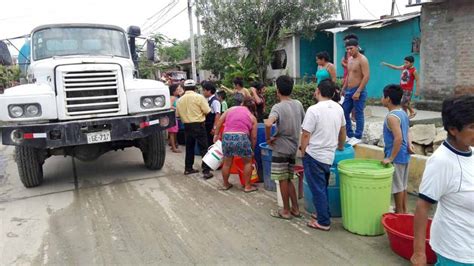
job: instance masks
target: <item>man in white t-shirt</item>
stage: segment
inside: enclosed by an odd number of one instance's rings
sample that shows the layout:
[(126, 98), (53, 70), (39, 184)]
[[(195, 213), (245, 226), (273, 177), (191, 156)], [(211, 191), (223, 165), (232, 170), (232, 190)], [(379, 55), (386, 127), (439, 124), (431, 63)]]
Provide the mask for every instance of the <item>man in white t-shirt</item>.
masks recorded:
[(310, 107), (307, 111), (302, 125), (301, 150), (304, 155), (303, 161), (304, 171), (310, 189), (313, 196), (313, 202), (318, 214), (311, 214), (312, 218), (307, 225), (312, 228), (326, 231), (330, 231), (330, 220), (329, 207), (327, 193), (327, 188), (330, 172), (330, 168), (334, 160), (336, 148), (343, 150), (345, 140), (346, 136), (344, 111), (339, 104), (331, 100), (336, 90), (336, 85), (330, 80), (325, 80), (320, 82), (315, 93), (318, 103)]
[(428, 214), (432, 204), (438, 203), (431, 227), (430, 245), (437, 254), (437, 265), (474, 265), (474, 157), (471, 150), (474, 145), (474, 95), (470, 95), (443, 101), (442, 114), (444, 129), (448, 132), (448, 137), (445, 141), (428, 160), (425, 169), (419, 191), (419, 197), (416, 208), (414, 230), (415, 234), (414, 245), (414, 253), (410, 261), (415, 265), (426, 265), (425, 247), (426, 229)]

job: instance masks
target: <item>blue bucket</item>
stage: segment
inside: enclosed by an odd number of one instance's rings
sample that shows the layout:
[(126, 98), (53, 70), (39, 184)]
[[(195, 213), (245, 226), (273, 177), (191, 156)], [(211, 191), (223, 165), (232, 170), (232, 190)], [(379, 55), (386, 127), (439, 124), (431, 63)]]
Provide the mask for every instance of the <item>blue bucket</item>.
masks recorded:
[(332, 167), (335, 167), (337, 170), (337, 166), (340, 161), (348, 159), (354, 159), (355, 157), (355, 153), (354, 149), (350, 144), (346, 143), (345, 143), (343, 151), (336, 150), (335, 155), (335, 159), (334, 159)]
[[(331, 217), (341, 217), (342, 213), (341, 211), (340, 192), (340, 187), (339, 185), (340, 181), (339, 175), (337, 171), (337, 168), (331, 167), (330, 172), (330, 176), (328, 184), (328, 201), (330, 213)], [(312, 213), (316, 213), (315, 207), (313, 203), (313, 197), (310, 189), (306, 180), (307, 176), (305, 175), (303, 183), (304, 191), (304, 198), (305, 208), (307, 212)]]
[[(263, 168), (261, 155), (261, 151), (260, 144), (265, 143), (266, 143), (265, 127), (264, 123), (258, 123), (257, 130), (257, 141), (254, 153), (254, 157), (256, 161), (257, 165), (257, 173), (259, 177), (260, 181), (264, 181)], [(274, 125), (273, 125), (271, 130), (271, 134), (274, 135), (276, 130), (276, 126)]]
[(269, 191), (276, 191), (276, 185), (275, 181), (271, 180), (271, 169), (272, 155), (272, 151), (270, 147), (269, 147), (267, 143), (262, 143), (260, 144), (262, 167), (263, 165), (263, 172), (264, 188)]

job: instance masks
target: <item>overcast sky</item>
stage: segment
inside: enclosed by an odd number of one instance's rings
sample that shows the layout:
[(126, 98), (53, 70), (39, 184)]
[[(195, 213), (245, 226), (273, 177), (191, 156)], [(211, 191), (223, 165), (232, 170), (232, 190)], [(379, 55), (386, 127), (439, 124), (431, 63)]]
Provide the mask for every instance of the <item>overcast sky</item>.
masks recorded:
[[(120, 26), (126, 29), (130, 25), (137, 25), (142, 27), (142, 34), (151, 28), (171, 38), (182, 40), (189, 38), (189, 22), (187, 13), (184, 9), (187, 5), (187, 0), (134, 0), (130, 1), (88, 0), (25, 0), (21, 1), (7, 0), (1, 0), (0, 25), (0, 39), (9, 38), (26, 34), (39, 25), (51, 23), (80, 22), (111, 24)], [(391, 0), (350, 0), (351, 14), (351, 19), (373, 19), (386, 14), (390, 14)], [(419, 11), (419, 7), (405, 8), (409, 0), (397, 0), (397, 8), (395, 14)], [(152, 16), (162, 9), (171, 4), (165, 9), (166, 13), (159, 13), (157, 17)], [(196, 24), (194, 19), (194, 28)]]

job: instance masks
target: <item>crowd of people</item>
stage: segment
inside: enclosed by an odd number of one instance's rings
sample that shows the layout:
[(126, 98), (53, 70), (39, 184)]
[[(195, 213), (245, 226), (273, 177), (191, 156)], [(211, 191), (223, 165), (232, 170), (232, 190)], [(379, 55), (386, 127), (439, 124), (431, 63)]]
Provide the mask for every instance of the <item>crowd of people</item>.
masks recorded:
[[(264, 120), (265, 104), (265, 84), (258, 82), (251, 83), (251, 89), (246, 89), (241, 78), (233, 79), (234, 89), (221, 86), (219, 92), (214, 82), (206, 81), (202, 83), (203, 95), (196, 93), (196, 82), (187, 79), (183, 84), (184, 94), (180, 92), (180, 85), (170, 87), (172, 109), (176, 107), (176, 113), (184, 124), (186, 138), (185, 175), (199, 173), (193, 168), (196, 142), (203, 157), (209, 146), (218, 141), (222, 142), (223, 161), (221, 190), (229, 190), (234, 186), (229, 182), (230, 170), (234, 157), (240, 157), (244, 163), (243, 175), (245, 183), (242, 190), (247, 193), (259, 190), (250, 181), (253, 152), (257, 143), (257, 124), (264, 122), (267, 144), (272, 148), (271, 179), (279, 182), (283, 208), (269, 211), (271, 216), (281, 219), (290, 219), (301, 217), (296, 190), (293, 182), (297, 151), (301, 151), (305, 177), (312, 194), (316, 213), (312, 213), (307, 225), (314, 229), (329, 231), (331, 227), (327, 190), (331, 167), (337, 149), (343, 150), (345, 142), (355, 146), (361, 142), (364, 125), (364, 108), (367, 97), (366, 86), (370, 77), (368, 60), (362, 53), (356, 36), (350, 36), (345, 41), (347, 55), (341, 60), (345, 70), (343, 86), (339, 89), (336, 84), (335, 68), (326, 52), (318, 53), (316, 57), (318, 68), (316, 75), (317, 81), (314, 96), (317, 103), (305, 110), (301, 102), (292, 98), (294, 80), (285, 74), (276, 80), (276, 91), (279, 102), (271, 107), (268, 118)], [(427, 162), (421, 185), (415, 216), (415, 252), (411, 262), (421, 265), (426, 262), (424, 241), (429, 208), (435, 203), (439, 204), (434, 218), (431, 235), (431, 244), (439, 259), (450, 265), (454, 262), (473, 263), (474, 237), (471, 233), (474, 226), (474, 162), (471, 148), (474, 144), (474, 95), (467, 95), (443, 102), (442, 120), (449, 137)], [(409, 133), (410, 118), (416, 115), (410, 104), (415, 80), (419, 94), (418, 75), (413, 65), (414, 57), (406, 56), (401, 67), (382, 62), (386, 66), (402, 71), (400, 84), (389, 84), (383, 90), (381, 101), (388, 111), (383, 125), (384, 157), (382, 164), (392, 164), (394, 168), (392, 187), (396, 213), (407, 213), (407, 192), (410, 155), (413, 151)], [(175, 139), (176, 127), (170, 130), (170, 144), (174, 152), (179, 152)], [(203, 179), (213, 177), (212, 170), (202, 162)], [(226, 101), (227, 94), (232, 97), (235, 106), (228, 108)], [(353, 132), (351, 116), (355, 119), (356, 128)], [(272, 135), (271, 130), (275, 124), (278, 130)]]

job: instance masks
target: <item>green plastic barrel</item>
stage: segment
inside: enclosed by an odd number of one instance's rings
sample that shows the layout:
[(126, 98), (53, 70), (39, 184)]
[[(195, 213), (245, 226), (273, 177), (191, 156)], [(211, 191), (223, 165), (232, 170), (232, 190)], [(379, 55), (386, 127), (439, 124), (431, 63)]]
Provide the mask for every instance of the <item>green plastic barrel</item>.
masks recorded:
[(338, 167), (341, 185), (340, 189), (343, 226), (346, 230), (356, 234), (369, 236), (382, 235), (384, 231), (381, 221), (382, 215), (389, 210), (390, 205), (392, 178), (394, 170), (392, 165), (383, 166), (379, 160), (355, 159), (350, 159), (339, 162)]

